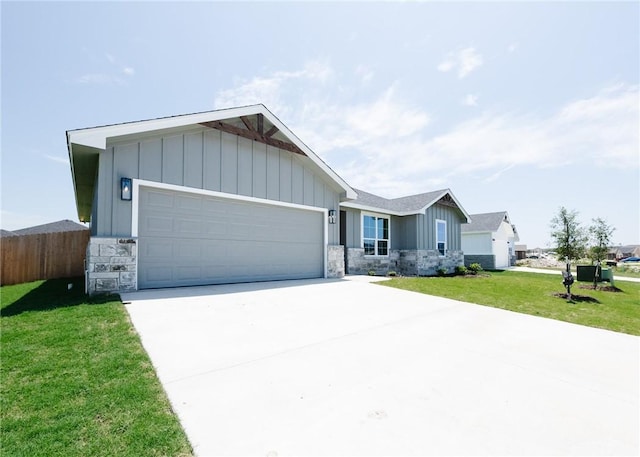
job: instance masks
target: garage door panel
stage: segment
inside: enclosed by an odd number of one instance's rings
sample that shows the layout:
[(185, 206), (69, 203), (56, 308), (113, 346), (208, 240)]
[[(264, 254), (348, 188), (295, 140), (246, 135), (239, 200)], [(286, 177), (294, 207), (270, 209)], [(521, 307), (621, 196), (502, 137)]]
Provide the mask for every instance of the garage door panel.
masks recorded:
[(268, 280), (322, 277), (324, 273), (324, 213), (317, 211), (291, 208), (166, 190), (150, 189), (141, 186), (139, 212), (139, 287), (144, 288)]
[(173, 208), (174, 206), (174, 195), (165, 192), (161, 192), (150, 190), (148, 190), (144, 196), (141, 195), (141, 199), (143, 204), (148, 207)]
[(177, 209), (189, 212), (196, 211), (201, 211), (202, 199), (197, 197), (193, 197), (185, 195), (178, 195), (175, 200)]

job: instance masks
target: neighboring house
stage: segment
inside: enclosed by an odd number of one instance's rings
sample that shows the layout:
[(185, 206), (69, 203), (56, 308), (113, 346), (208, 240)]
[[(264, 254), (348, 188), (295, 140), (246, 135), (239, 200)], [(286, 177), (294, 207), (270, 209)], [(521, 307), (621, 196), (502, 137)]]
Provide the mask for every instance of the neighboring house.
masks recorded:
[(527, 255), (527, 245), (525, 244), (516, 244), (514, 250), (515, 250), (516, 260), (522, 260), (526, 259)]
[(627, 245), (625, 246), (617, 246), (610, 248), (607, 257), (610, 260), (618, 260), (629, 257), (640, 257), (640, 245)]
[(392, 199), (386, 199), (357, 189), (357, 199), (341, 203), (341, 243), (346, 247), (346, 272), (352, 274), (366, 274), (370, 271), (374, 271), (378, 274), (393, 271), (405, 275), (435, 275), (440, 268), (452, 273), (456, 266), (463, 265), (463, 253), (461, 247), (461, 225), (469, 222), (469, 216), (449, 189)]
[(90, 222), (91, 238), (87, 251), (87, 284), (89, 292), (111, 291), (207, 284), (340, 276), (344, 274), (344, 254), (339, 242), (338, 212), (340, 203), (357, 197), (355, 191), (287, 128), (282, 122), (262, 105), (244, 107), (68, 131), (67, 140), (79, 221)]
[(89, 229), (85, 226), (66, 219), (54, 222), (12, 231), (11, 233), (16, 236), (27, 235), (67, 232), (84, 231)]
[(0, 238), (3, 238), (17, 236), (16, 234), (10, 231), (2, 229), (0, 229)]
[(465, 265), (468, 266), (473, 263), (479, 263), (485, 269), (503, 269), (515, 264), (515, 242), (519, 240), (515, 226), (512, 224), (506, 211), (492, 213), (476, 214), (470, 215), (471, 223), (462, 226), (462, 248), (465, 258)]

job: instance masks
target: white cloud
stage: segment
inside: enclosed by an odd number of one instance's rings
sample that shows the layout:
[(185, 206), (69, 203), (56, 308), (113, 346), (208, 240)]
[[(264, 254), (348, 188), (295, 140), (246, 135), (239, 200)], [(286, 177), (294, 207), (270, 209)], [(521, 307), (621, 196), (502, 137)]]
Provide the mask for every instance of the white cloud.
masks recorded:
[(80, 76), (74, 80), (77, 82), (83, 84), (124, 84), (124, 80), (121, 78), (119, 76), (105, 73), (89, 73)]
[(374, 75), (374, 71), (369, 68), (368, 67), (363, 65), (359, 65), (356, 69), (356, 75), (360, 78), (360, 82), (364, 84), (369, 82), (373, 79)]
[(456, 63), (450, 58), (440, 63), (437, 67), (438, 70), (442, 72), (447, 72), (451, 70), (455, 67)]
[(478, 106), (478, 95), (468, 94), (462, 101), (462, 105), (473, 107)]
[[(315, 78), (311, 75), (333, 75), (331, 67), (305, 66), (302, 70), (275, 73), (250, 80), (216, 95), (216, 108), (262, 102), (280, 118), (308, 145), (352, 185), (391, 197), (444, 187), (452, 176), (486, 176), (485, 181), (495, 181), (510, 169), (520, 166), (555, 167), (578, 163), (592, 163), (596, 166), (615, 168), (639, 168), (638, 107), (638, 86), (625, 85), (608, 87), (593, 96), (568, 102), (547, 116), (520, 113), (484, 111), (471, 118), (452, 125), (435, 136), (430, 130), (432, 116), (426, 107), (416, 105), (409, 92), (404, 93), (400, 82), (394, 83), (367, 99), (338, 101), (330, 95), (336, 88), (331, 77)], [(469, 105), (477, 104), (477, 95), (470, 94), (463, 100)]]
[(62, 164), (69, 165), (69, 159), (66, 157), (53, 156), (48, 154), (44, 154), (44, 157), (49, 160), (58, 163)]
[(441, 63), (437, 65), (437, 69), (442, 72), (448, 72), (455, 69), (457, 70), (458, 79), (463, 79), (483, 64), (483, 60), (482, 55), (477, 52), (475, 48), (471, 47), (468, 47), (453, 53), (449, 53), (447, 57)]
[(237, 87), (219, 92), (215, 95), (214, 104), (216, 109), (256, 104), (262, 103), (274, 112), (285, 117), (291, 111), (283, 100), (282, 88), (286, 87), (289, 91), (295, 84), (324, 84), (332, 78), (333, 70), (328, 64), (317, 61), (309, 61), (302, 70), (294, 71), (278, 71), (266, 77), (255, 77), (248, 81), (241, 82)]
[(90, 72), (77, 77), (74, 81), (81, 84), (111, 84), (124, 85), (127, 81), (121, 77), (123, 75), (128, 78), (135, 76), (135, 69), (130, 66), (122, 65), (115, 56), (109, 53), (105, 53), (104, 58), (97, 59), (93, 56), (92, 59), (97, 64), (103, 67), (102, 71), (94, 72)]

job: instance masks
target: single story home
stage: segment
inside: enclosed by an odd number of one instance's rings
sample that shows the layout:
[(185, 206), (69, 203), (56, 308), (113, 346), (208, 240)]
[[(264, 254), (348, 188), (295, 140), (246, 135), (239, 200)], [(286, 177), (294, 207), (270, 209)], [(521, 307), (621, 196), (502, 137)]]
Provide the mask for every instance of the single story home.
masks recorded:
[(462, 264), (460, 225), (470, 220), (449, 189), (390, 201), (352, 188), (262, 104), (243, 107), (67, 131), (67, 141), (79, 221), (90, 222), (91, 238), (87, 249), (86, 276), (88, 293), (209, 284), (343, 276), (346, 272), (363, 272), (373, 266), (379, 271), (392, 261), (395, 271), (416, 274), (434, 274), (437, 268)]
[(473, 263), (479, 263), (485, 270), (502, 269), (515, 265), (516, 258), (515, 253), (515, 244), (519, 239), (516, 227), (512, 224), (506, 211), (477, 214), (470, 215), (471, 223), (462, 226), (462, 250), (464, 251), (465, 265), (468, 266)]
[(629, 257), (640, 257), (640, 245), (626, 245), (622, 246), (615, 246), (610, 248), (607, 255), (607, 259), (612, 260), (620, 260)]
[(426, 193), (391, 199), (384, 198), (361, 190), (356, 190), (357, 198), (341, 203), (341, 243), (346, 249), (346, 271), (351, 274), (366, 274), (372, 271), (379, 275), (393, 271), (399, 274), (424, 276), (435, 275), (441, 269), (449, 273), (454, 272), (456, 266), (463, 266), (464, 258), (461, 246), (461, 226), (470, 222), (469, 216), (450, 190), (445, 189)]

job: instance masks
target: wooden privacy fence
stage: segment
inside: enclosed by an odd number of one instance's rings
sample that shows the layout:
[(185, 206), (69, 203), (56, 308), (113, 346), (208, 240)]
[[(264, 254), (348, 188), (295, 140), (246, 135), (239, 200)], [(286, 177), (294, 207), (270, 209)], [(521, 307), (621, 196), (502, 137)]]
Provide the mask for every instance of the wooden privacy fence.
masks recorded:
[(15, 284), (43, 279), (65, 278), (84, 276), (84, 263), (87, 245), (90, 237), (90, 230), (73, 231), (48, 233), (2, 237), (0, 241), (0, 271), (1, 269), (0, 284), (5, 285)]

